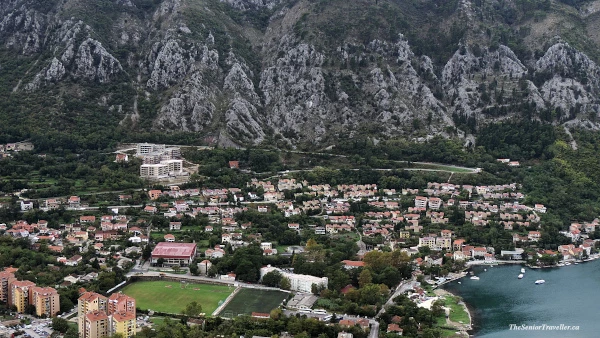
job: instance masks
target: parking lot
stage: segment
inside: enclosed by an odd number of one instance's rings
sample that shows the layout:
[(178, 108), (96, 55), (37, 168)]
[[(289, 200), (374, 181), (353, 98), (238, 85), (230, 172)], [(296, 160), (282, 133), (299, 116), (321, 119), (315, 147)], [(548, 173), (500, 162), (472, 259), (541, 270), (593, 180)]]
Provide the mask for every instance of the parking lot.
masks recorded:
[(15, 332), (20, 330), (26, 333), (21, 337), (28, 338), (46, 338), (50, 336), (53, 332), (51, 325), (51, 319), (39, 319), (27, 317), (30, 320), (31, 324), (25, 324), (19, 323), (21, 319), (25, 319), (26, 316), (20, 315), (17, 320), (5, 321), (0, 324), (0, 337), (9, 337)]

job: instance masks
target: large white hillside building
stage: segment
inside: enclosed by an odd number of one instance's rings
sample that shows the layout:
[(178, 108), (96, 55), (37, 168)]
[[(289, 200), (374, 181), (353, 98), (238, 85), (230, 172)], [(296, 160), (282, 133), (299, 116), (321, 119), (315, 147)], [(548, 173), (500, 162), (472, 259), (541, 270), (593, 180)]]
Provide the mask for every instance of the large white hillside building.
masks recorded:
[(312, 286), (313, 284), (327, 289), (328, 283), (328, 277), (323, 277), (321, 278), (309, 275), (296, 274), (284, 271), (275, 267), (268, 265), (260, 269), (260, 274), (261, 280), (264, 275), (272, 271), (279, 271), (282, 275), (290, 280), (291, 288), (292, 291), (296, 291), (310, 293), (312, 292)]

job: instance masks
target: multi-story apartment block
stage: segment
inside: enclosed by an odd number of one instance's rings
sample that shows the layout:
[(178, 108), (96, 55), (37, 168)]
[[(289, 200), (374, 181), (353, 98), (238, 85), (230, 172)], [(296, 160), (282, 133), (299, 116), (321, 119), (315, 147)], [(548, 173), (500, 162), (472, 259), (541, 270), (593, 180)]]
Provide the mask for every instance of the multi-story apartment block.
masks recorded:
[[(89, 313), (100, 312), (106, 314), (107, 310), (107, 305), (108, 299), (100, 294), (93, 292), (84, 292), (78, 300), (78, 313), (79, 335), (80, 338), (90, 338), (89, 333), (91, 329), (93, 332), (98, 332), (96, 324), (89, 322), (87, 314)], [(97, 316), (92, 316), (89, 318), (95, 319), (100, 318)], [(94, 324), (93, 330), (91, 328), (90, 324)]]
[(121, 293), (117, 293), (113, 294), (108, 298), (93, 292), (86, 292), (79, 297), (78, 306), (79, 338), (99, 338), (116, 334), (121, 334), (125, 338), (130, 338), (134, 336), (136, 331), (136, 320), (135, 299)]
[(13, 273), (7, 271), (3, 271), (1, 272), (0, 273), (0, 301), (4, 302), (8, 302), (9, 301), (10, 293), (9, 284), (14, 281), (16, 281), (16, 279)]
[(135, 299), (122, 293), (113, 293), (108, 299), (108, 311), (107, 309), (108, 314), (113, 314), (119, 312), (128, 312), (135, 313), (136, 303)]
[(110, 334), (121, 334), (125, 338), (130, 338), (134, 336), (136, 332), (136, 317), (135, 312), (129, 312), (123, 311), (114, 313), (110, 317)]
[(177, 176), (183, 174), (183, 160), (178, 160), (173, 159), (169, 160), (164, 160), (159, 163), (155, 164), (144, 164), (140, 166), (140, 176), (146, 178), (150, 178), (157, 179), (167, 177), (171, 175)]
[(60, 312), (59, 296), (58, 292), (54, 288), (48, 287), (36, 287), (38, 286), (32, 288), (32, 293), (31, 304), (35, 306), (36, 310), (36, 315), (40, 317), (44, 315), (47, 317), (52, 317)]
[(109, 336), (110, 330), (110, 323), (108, 315), (104, 311), (94, 310), (96, 311), (89, 312), (82, 316), (82, 324), (84, 325), (79, 327), (79, 336), (87, 338), (100, 338)]
[(9, 302), (8, 302), (10, 306), (14, 306), (17, 308), (17, 312), (24, 313), (26, 306), (30, 304), (31, 294), (32, 292), (31, 288), (35, 287), (35, 283), (28, 281), (16, 281), (16, 280), (9, 284), (10, 293)]

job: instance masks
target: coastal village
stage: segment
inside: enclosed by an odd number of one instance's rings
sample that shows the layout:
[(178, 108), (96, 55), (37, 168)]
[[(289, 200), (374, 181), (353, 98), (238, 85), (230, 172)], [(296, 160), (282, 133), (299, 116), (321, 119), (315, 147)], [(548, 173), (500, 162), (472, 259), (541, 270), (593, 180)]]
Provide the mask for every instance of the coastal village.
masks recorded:
[[(600, 224), (598, 219), (588, 222), (573, 222), (567, 231), (560, 233), (571, 242), (551, 249), (538, 245), (545, 240), (540, 216), (548, 211), (543, 204), (529, 204), (519, 184), (473, 185), (444, 182), (428, 182), (425, 186), (396, 189), (379, 188), (377, 184), (319, 184), (295, 178), (293, 173), (282, 173), (270, 178), (253, 178), (244, 185), (215, 188), (186, 188), (176, 184), (142, 191), (144, 202), (141, 206), (128, 204), (133, 195), (127, 193), (117, 194), (114, 207), (100, 209), (85, 195), (18, 201), (21, 212), (63, 210), (77, 213), (77, 221), (67, 224), (51, 224), (42, 218), (32, 222), (20, 220), (0, 225), (0, 231), (15, 240), (26, 241), (33, 250), (43, 251), (54, 257), (56, 269), (73, 268), (60, 284), (39, 286), (32, 282), (15, 278), (16, 268), (7, 267), (0, 275), (1, 284), (0, 299), (20, 313), (29, 313), (38, 317), (52, 317), (61, 313), (57, 290), (75, 285), (80, 289), (74, 320), (78, 322), (80, 338), (98, 338), (117, 333), (129, 338), (145, 324), (136, 317), (136, 300), (117, 291), (106, 295), (85, 290), (85, 286), (98, 281), (100, 271), (131, 270), (127, 277), (148, 274), (155, 276), (177, 276), (181, 271), (219, 282), (239, 285), (235, 271), (219, 272), (212, 266), (241, 249), (254, 245), (259, 246), (263, 256), (282, 257), (311, 257), (313, 250), (305, 239), (334, 238), (350, 238), (358, 248), (353, 258), (339, 261), (345, 271), (363, 271), (368, 264), (365, 259), (374, 252), (385, 253), (398, 251), (410, 259), (410, 278), (385, 295), (390, 301), (402, 293), (418, 306), (432, 309), (435, 302), (450, 296), (433, 288), (466, 275), (464, 270), (472, 265), (491, 265), (511, 263), (527, 264), (532, 267), (561, 266), (596, 258), (598, 240), (588, 238)], [(275, 265), (264, 265), (260, 270), (260, 279), (274, 271), (289, 281), (288, 291), (311, 298), (294, 306), (289, 303), (285, 310), (331, 320), (332, 311), (318, 310), (317, 300), (330, 285), (327, 277), (296, 273), (292, 269)], [(135, 156), (142, 159), (140, 176), (149, 179), (165, 179), (187, 176), (180, 149), (163, 145), (139, 144)], [(282, 225), (289, 240), (256, 230), (264, 227), (259, 224), (245, 221), (241, 216), (249, 213), (276, 215), (286, 220)], [(477, 233), (479, 228), (494, 228), (505, 234), (502, 248), (477, 245), (464, 237), (466, 227)], [(374, 316), (364, 319), (348, 317), (339, 321), (337, 325), (373, 330)], [(452, 322), (453, 305), (444, 304), (447, 321), (460, 335), (470, 329), (470, 321)], [(399, 316), (392, 316), (387, 326), (374, 330), (402, 335), (404, 320)], [(245, 165), (232, 157), (226, 169), (238, 171)], [(358, 286), (349, 284), (338, 290), (343, 296)], [(128, 162), (128, 154), (118, 153), (115, 162)], [(189, 235), (194, 231), (203, 234), (202, 240), (195, 240)], [(144, 249), (153, 246), (149, 257), (143, 258)], [(518, 162), (501, 159), (506, 165), (519, 166)], [(340, 332), (339, 337), (351, 337), (352, 333)], [(259, 318), (269, 314), (252, 313)], [(99, 269), (89, 269), (93, 264)]]

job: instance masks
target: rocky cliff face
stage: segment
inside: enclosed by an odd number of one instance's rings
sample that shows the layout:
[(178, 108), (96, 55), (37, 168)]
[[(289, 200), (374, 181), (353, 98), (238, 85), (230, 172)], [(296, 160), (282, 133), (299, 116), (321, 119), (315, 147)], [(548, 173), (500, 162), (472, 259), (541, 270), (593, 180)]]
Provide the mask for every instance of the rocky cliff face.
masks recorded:
[[(335, 12), (339, 3), (274, 0), (201, 0), (123, 0), (105, 1), (92, 6), (82, 0), (49, 1), (9, 0), (0, 9), (1, 69), (12, 67), (21, 74), (12, 81), (10, 95), (42, 95), (50, 89), (62, 95), (77, 92), (76, 99), (94, 96), (100, 112), (111, 106), (108, 113), (114, 124), (129, 128), (196, 132), (202, 135), (216, 135), (239, 144), (258, 144), (277, 135), (291, 143), (333, 143), (340, 134), (351, 136), (363, 133), (385, 137), (404, 136), (408, 137), (437, 135), (466, 137), (487, 122), (517, 116), (544, 120), (550, 123), (585, 121), (588, 126), (595, 126), (600, 108), (600, 69), (591, 57), (559, 35), (544, 39), (534, 21), (518, 13), (513, 23), (497, 22), (493, 25), (479, 17), (488, 9), (466, 2), (457, 3), (455, 8), (426, 7), (421, 16), (409, 17), (411, 7), (403, 3), (344, 2), (344, 12)], [(498, 25), (522, 34), (526, 26), (539, 44), (532, 46), (499, 43), (492, 28)], [(417, 39), (434, 33), (446, 43), (439, 52)], [(403, 14), (393, 26), (385, 13), (401, 9)], [(489, 24), (487, 34), (473, 27)], [(591, 20), (587, 11), (577, 20)], [(382, 27), (378, 34), (371, 34), (372, 27)], [(418, 17), (424, 29), (414, 25)], [(59, 104), (49, 109), (60, 110), (64, 106)], [(95, 110), (87, 101), (84, 109)], [(354, 19), (348, 13), (362, 13)]]

